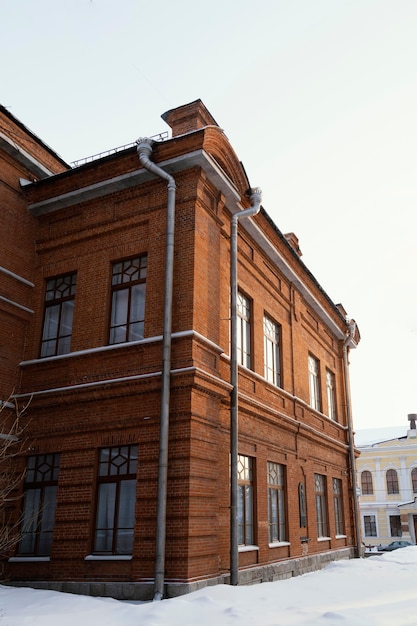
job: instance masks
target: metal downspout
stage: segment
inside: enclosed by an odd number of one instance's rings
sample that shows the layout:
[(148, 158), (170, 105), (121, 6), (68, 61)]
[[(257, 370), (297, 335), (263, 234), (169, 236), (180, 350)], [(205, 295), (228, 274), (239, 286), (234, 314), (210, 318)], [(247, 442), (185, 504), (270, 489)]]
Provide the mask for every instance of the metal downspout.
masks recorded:
[(356, 328), (356, 324), (353, 320), (349, 320), (349, 333), (343, 344), (343, 356), (344, 376), (346, 403), (347, 422), (348, 426), (349, 447), (349, 451), (351, 478), (354, 515), (355, 533), (355, 555), (358, 559), (361, 555), (360, 548), (361, 544), (360, 523), (355, 465), (354, 441), (353, 432), (350, 384), (348, 353), (348, 345), (354, 335)]
[(171, 343), (174, 246), (175, 218), (175, 199), (176, 187), (174, 178), (156, 165), (149, 158), (152, 152), (154, 142), (148, 138), (140, 138), (138, 142), (137, 150), (140, 162), (147, 170), (164, 179), (168, 182), (165, 276), (162, 371), (161, 390), (159, 459), (158, 466), (157, 522), (156, 527), (155, 562), (154, 601), (162, 600), (164, 594), (165, 568), (166, 518), (167, 491), (168, 448), (170, 397)]
[(237, 351), (238, 347), (237, 334), (237, 295), (238, 291), (237, 276), (237, 259), (238, 247), (237, 243), (238, 223), (240, 219), (252, 216), (259, 212), (262, 198), (261, 191), (258, 187), (250, 190), (251, 208), (235, 213), (231, 220), (231, 246), (230, 250), (231, 256), (230, 262), (231, 268), (231, 367), (230, 381), (232, 387), (230, 399), (230, 453), (231, 457), (230, 464), (231, 477), (230, 494), (230, 584), (237, 586), (239, 577), (238, 550), (238, 366)]

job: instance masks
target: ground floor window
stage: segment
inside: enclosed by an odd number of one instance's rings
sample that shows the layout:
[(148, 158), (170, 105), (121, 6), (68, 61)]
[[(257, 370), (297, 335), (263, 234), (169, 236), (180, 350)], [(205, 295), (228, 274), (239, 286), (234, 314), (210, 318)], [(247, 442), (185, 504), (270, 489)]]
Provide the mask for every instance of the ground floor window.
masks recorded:
[(298, 486), (298, 490), (299, 512), (299, 518), (300, 528), (305, 528), (307, 524), (307, 511), (306, 504), (305, 489), (304, 484), (300, 482)]
[(343, 503), (342, 496), (342, 483), (341, 479), (333, 478), (333, 497), (334, 507), (335, 525), (335, 529), (336, 535), (344, 535), (345, 530), (344, 529)]
[(254, 531), (253, 490), (253, 458), (240, 455), (238, 457), (238, 541), (239, 545), (254, 545)]
[(287, 541), (286, 530), (285, 495), (285, 469), (283, 465), (275, 463), (268, 462), (267, 468), (268, 472), (268, 517), (269, 539), (270, 544), (271, 542)]
[(392, 516), (390, 516), (390, 531), (391, 537), (401, 537), (402, 535), (401, 521), (401, 517), (396, 515)]
[(328, 537), (327, 508), (326, 483), (326, 478), (324, 475), (316, 474), (314, 475), (315, 485), (316, 513), (318, 537)]
[(367, 537), (376, 537), (377, 535), (376, 520), (375, 515), (365, 515), (363, 519), (364, 519), (364, 535)]
[(136, 497), (136, 479), (138, 460), (138, 449), (136, 445), (131, 445), (100, 449), (99, 456), (97, 506), (94, 542), (94, 552), (101, 554), (131, 554), (133, 549), (133, 541)]
[(53, 528), (54, 524), (60, 459), (60, 454), (46, 454), (42, 455), (30, 456), (27, 461), (24, 489), (23, 514), (23, 520), (21, 534), (21, 540), (18, 546), (18, 555), (23, 556), (49, 556), (51, 551)]

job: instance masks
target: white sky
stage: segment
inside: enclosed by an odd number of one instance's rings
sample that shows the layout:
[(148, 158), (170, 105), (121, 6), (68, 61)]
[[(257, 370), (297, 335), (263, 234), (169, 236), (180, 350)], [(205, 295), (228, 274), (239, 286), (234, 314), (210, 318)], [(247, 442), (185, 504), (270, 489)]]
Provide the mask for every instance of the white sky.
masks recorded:
[(303, 260), (335, 303), (342, 302), (349, 315), (357, 321), (363, 341), (351, 357), (351, 380), (355, 428), (407, 424), (407, 413), (417, 412), (417, 336), (415, 268), (417, 264), (415, 240), (417, 105), (417, 0), (230, 0), (155, 2), (132, 0), (0, 0), (0, 55), (1, 60), (0, 102), (69, 162), (168, 129), (159, 116), (165, 111), (200, 97), (229, 138), (246, 169), (251, 185), (263, 188), (263, 205), (283, 233), (294, 231), (300, 239)]
[(0, 621), (8, 626), (27, 626), (36, 624), (46, 626), (145, 626), (299, 626), (415, 626), (417, 622), (416, 613), (417, 591), (415, 576), (417, 561), (417, 547), (413, 546), (372, 557), (332, 563), (324, 570), (285, 580), (251, 586), (233, 587), (226, 585), (205, 588), (189, 595), (156, 603), (131, 604), (109, 599), (95, 598), (28, 589), (19, 589), (0, 586)]

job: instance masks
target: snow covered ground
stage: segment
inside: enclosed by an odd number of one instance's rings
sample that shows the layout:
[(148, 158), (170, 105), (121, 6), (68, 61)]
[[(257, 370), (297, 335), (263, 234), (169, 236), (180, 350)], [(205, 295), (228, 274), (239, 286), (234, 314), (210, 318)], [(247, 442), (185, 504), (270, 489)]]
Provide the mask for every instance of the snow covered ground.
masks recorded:
[(367, 558), (336, 562), (321, 571), (286, 580), (247, 587), (231, 587), (227, 585), (206, 588), (186, 596), (154, 603), (133, 604), (110, 599), (96, 598), (46, 591), (0, 586), (0, 626), (260, 626), (417, 626), (417, 547), (414, 546)]

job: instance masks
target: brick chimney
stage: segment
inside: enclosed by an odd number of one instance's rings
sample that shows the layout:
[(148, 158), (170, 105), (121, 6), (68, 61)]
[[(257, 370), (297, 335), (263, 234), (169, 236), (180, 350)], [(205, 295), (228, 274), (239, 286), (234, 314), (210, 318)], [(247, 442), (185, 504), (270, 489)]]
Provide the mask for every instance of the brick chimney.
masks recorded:
[(209, 125), (219, 126), (201, 100), (199, 99), (190, 103), (168, 111), (164, 113), (161, 117), (171, 128), (173, 137), (197, 130)]
[(287, 241), (293, 249), (297, 254), (300, 258), (303, 255), (299, 246), (299, 241), (297, 237), (294, 233), (290, 233), (284, 234), (284, 236)]

